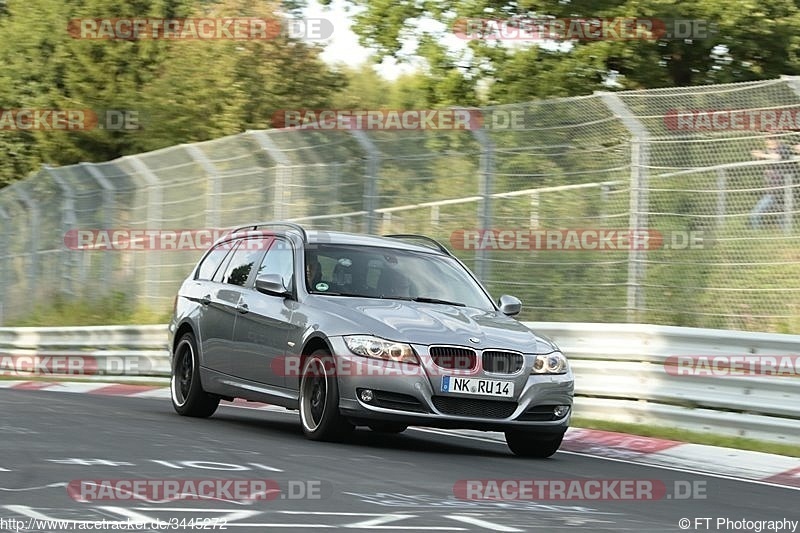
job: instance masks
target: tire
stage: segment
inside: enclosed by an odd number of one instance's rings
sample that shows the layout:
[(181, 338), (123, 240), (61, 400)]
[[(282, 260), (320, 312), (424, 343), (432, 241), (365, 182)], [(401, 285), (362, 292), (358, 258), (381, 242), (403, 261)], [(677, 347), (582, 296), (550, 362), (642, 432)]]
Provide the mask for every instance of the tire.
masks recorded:
[(552, 456), (559, 448), (562, 442), (564, 433), (552, 435), (543, 436), (539, 434), (521, 431), (506, 431), (505, 434), (507, 445), (514, 454), (521, 457), (536, 458), (546, 458)]
[(400, 423), (392, 422), (375, 422), (368, 425), (373, 432), (389, 434), (397, 434), (401, 433), (406, 430), (408, 426), (404, 424)]
[(353, 431), (354, 427), (349, 421), (342, 416), (339, 410), (339, 401), (338, 380), (335, 374), (334, 358), (325, 350), (316, 350), (305, 360), (301, 377), (299, 396), (299, 409), (303, 431), (306, 437), (312, 440), (325, 441), (336, 441)]
[(170, 386), (171, 396), (173, 407), (178, 414), (185, 416), (205, 418), (209, 417), (217, 410), (220, 400), (218, 396), (206, 393), (202, 388), (199, 369), (199, 359), (197, 353), (197, 346), (194, 335), (186, 332), (181, 338), (174, 351)]

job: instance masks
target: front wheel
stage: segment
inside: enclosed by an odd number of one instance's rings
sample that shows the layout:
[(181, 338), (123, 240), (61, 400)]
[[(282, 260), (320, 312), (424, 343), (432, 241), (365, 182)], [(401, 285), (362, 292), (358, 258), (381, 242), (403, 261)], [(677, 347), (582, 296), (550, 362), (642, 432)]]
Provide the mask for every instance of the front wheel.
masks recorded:
[(180, 340), (175, 349), (174, 353), (170, 386), (172, 403), (175, 411), (181, 415), (186, 416), (206, 418), (211, 416), (216, 410), (221, 399), (217, 396), (209, 394), (204, 391), (200, 382), (199, 359), (197, 355), (196, 342), (193, 333), (186, 333)]
[(310, 439), (324, 441), (338, 440), (354, 429), (353, 425), (340, 414), (339, 407), (339, 399), (338, 382), (335, 372), (334, 358), (326, 350), (317, 350), (308, 357), (303, 366), (299, 395), (300, 415), (304, 434)]
[(562, 442), (564, 433), (543, 436), (535, 433), (520, 431), (506, 431), (505, 434), (507, 445), (514, 454), (521, 457), (536, 458), (546, 458), (552, 456), (559, 448)]

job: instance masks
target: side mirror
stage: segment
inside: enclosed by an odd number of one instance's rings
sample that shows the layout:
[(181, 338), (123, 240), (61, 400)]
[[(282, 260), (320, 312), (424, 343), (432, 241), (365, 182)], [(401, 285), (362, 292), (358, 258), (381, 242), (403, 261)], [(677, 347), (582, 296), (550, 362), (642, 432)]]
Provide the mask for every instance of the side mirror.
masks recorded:
[(284, 284), (282, 276), (278, 274), (263, 274), (256, 277), (255, 286), (256, 290), (263, 293), (276, 296), (289, 296), (289, 289)]
[(499, 299), (499, 304), (500, 312), (504, 314), (509, 316), (513, 316), (519, 314), (521, 310), (521, 301), (517, 298), (513, 296), (507, 295), (502, 295)]

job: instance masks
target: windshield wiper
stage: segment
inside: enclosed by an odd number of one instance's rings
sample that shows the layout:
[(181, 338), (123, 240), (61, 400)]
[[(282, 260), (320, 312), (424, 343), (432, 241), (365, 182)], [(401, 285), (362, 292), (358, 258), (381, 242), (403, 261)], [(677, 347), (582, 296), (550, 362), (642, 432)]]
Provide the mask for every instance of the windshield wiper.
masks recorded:
[(457, 306), (462, 307), (466, 307), (466, 304), (458, 302), (454, 302), (435, 298), (427, 297), (415, 297), (407, 299), (416, 302), (427, 303), (440, 304)]
[(309, 293), (311, 294), (318, 295), (339, 296), (352, 297), (369, 298), (369, 296), (361, 294), (344, 292), (328, 291), (323, 292), (321, 291), (314, 291)]
[(381, 299), (391, 299), (427, 303), (449, 305), (462, 307), (466, 307), (466, 304), (428, 297), (415, 297), (393, 296), (374, 296), (362, 294), (330, 291), (324, 292), (316, 291), (311, 293), (317, 295), (339, 296), (364, 298)]

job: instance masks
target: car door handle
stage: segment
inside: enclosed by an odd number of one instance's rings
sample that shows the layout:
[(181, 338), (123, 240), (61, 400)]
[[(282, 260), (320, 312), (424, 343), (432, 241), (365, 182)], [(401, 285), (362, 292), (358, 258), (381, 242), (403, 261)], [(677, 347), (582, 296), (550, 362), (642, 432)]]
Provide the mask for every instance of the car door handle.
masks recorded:
[(200, 299), (200, 303), (205, 306), (205, 305), (209, 305), (211, 302), (211, 295), (209, 294), (204, 296)]
[(249, 308), (247, 304), (245, 303), (241, 303), (236, 306), (236, 309), (239, 313), (244, 314), (249, 312)]

